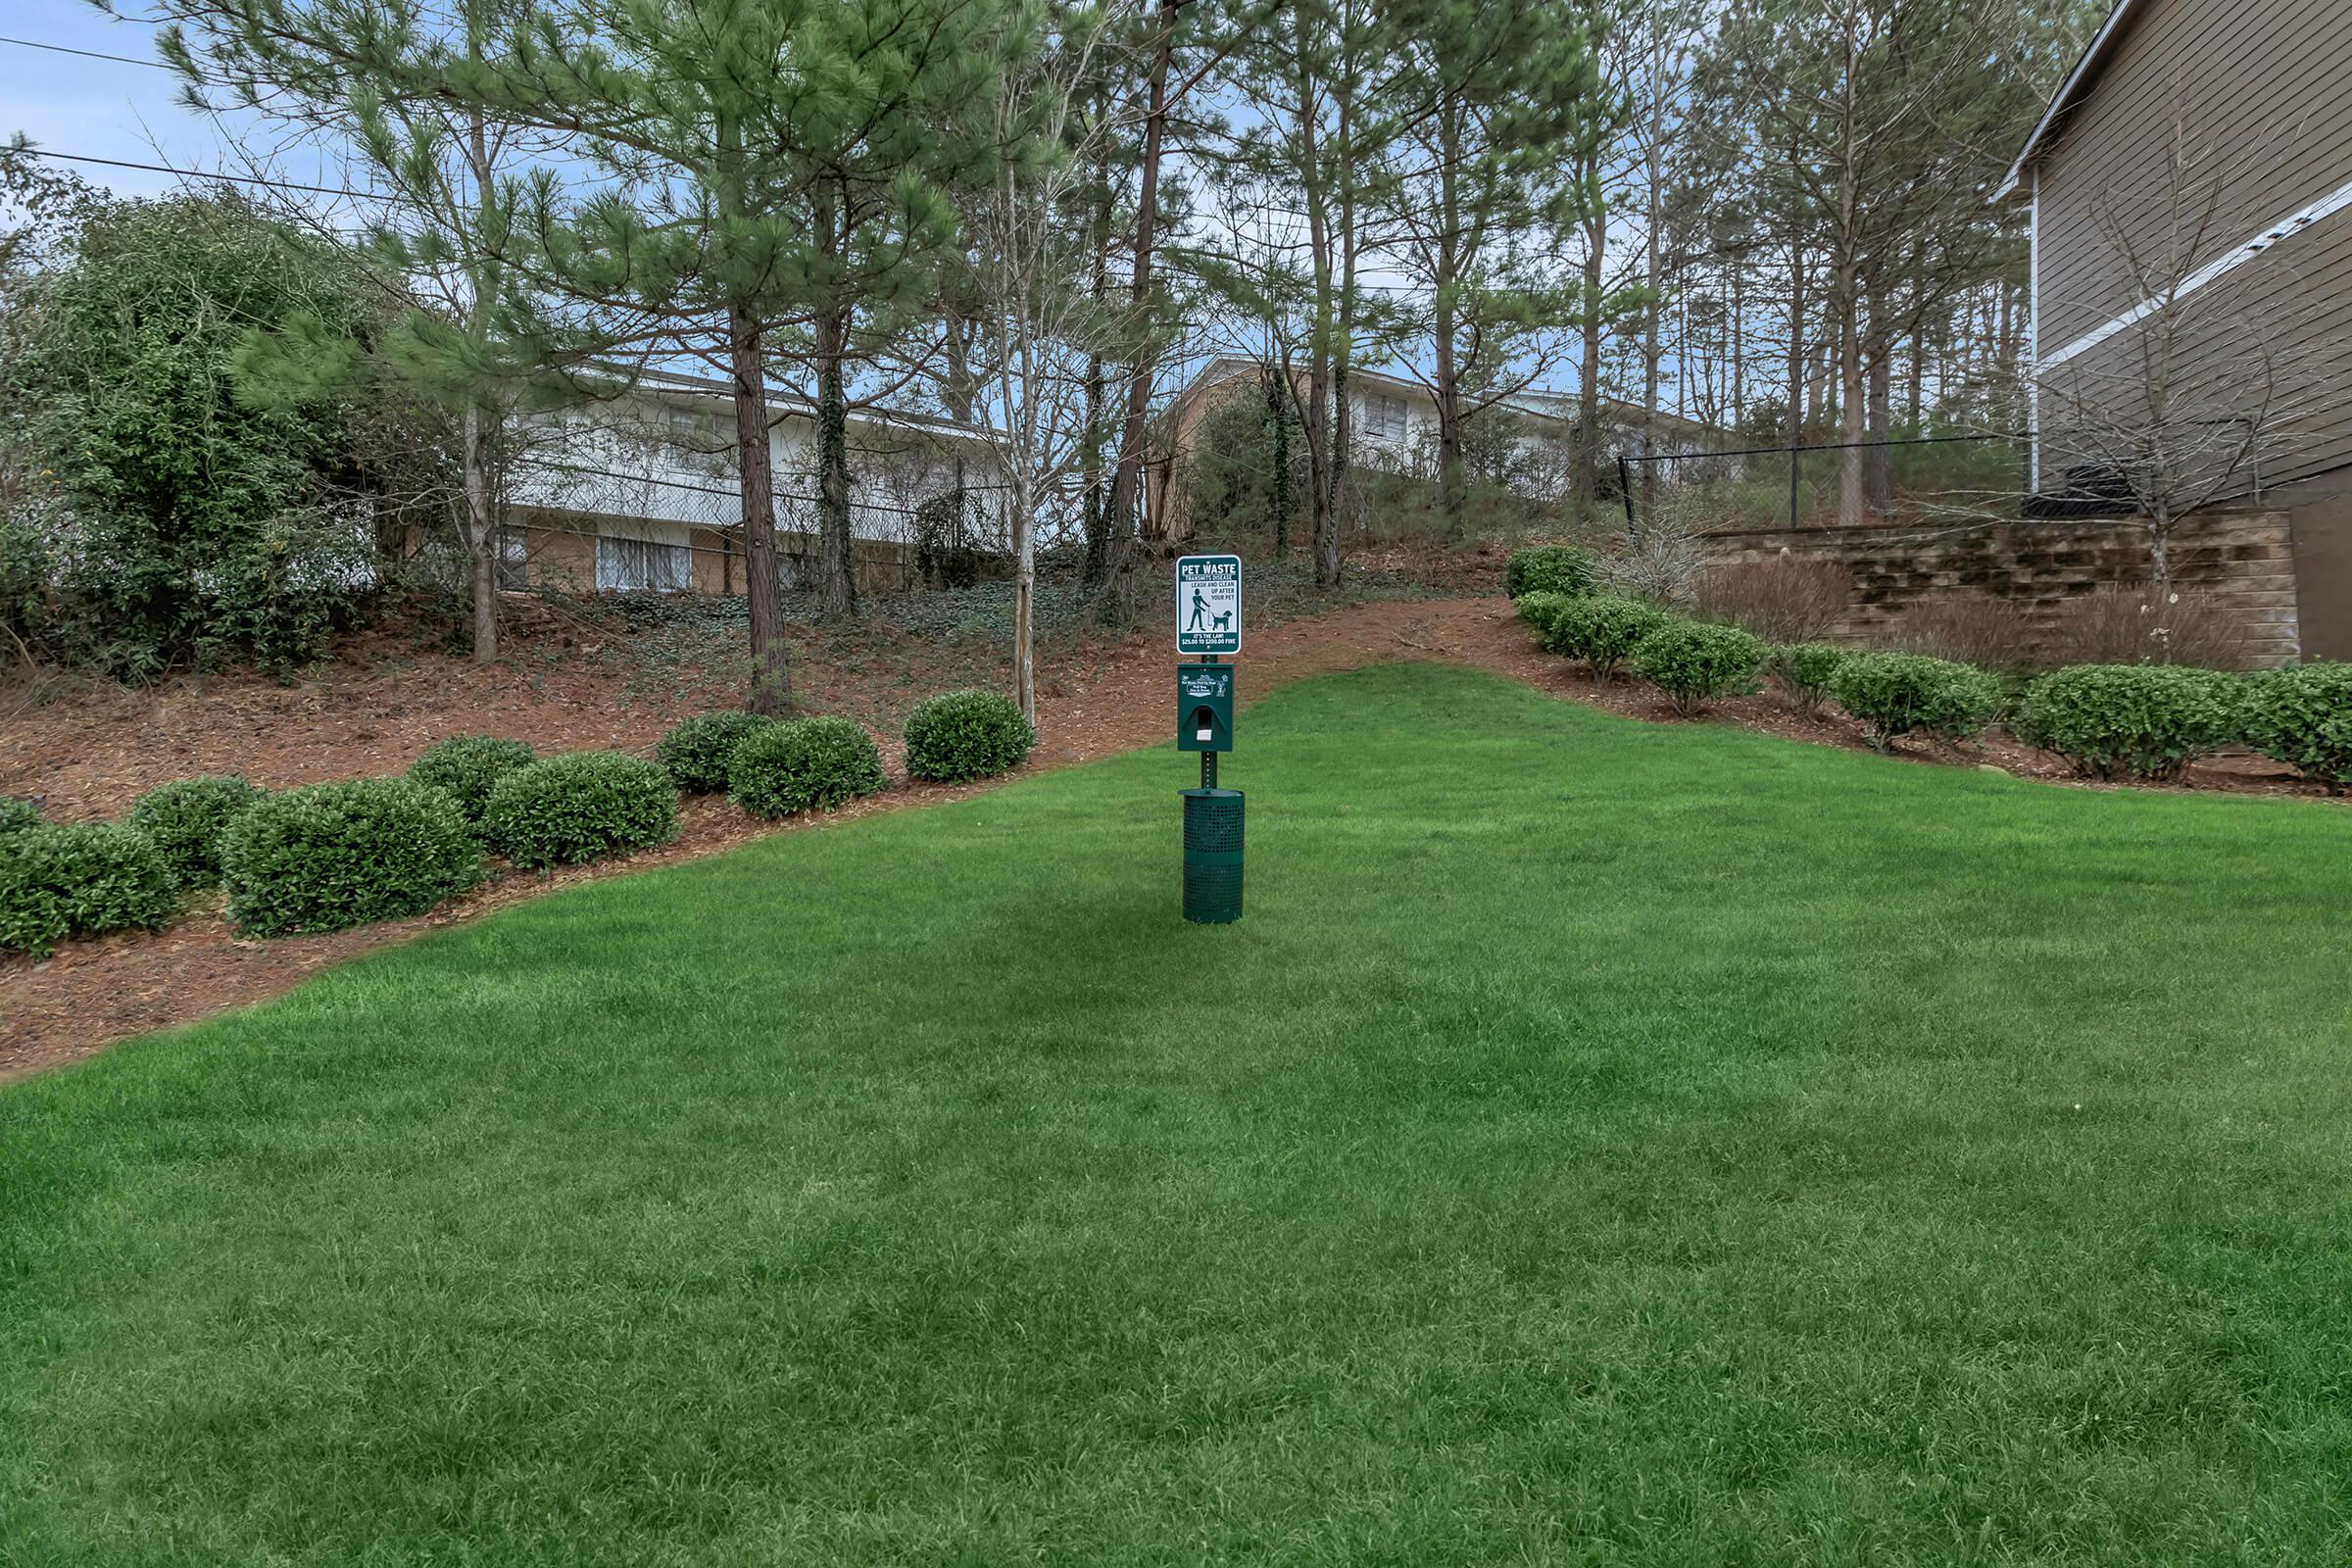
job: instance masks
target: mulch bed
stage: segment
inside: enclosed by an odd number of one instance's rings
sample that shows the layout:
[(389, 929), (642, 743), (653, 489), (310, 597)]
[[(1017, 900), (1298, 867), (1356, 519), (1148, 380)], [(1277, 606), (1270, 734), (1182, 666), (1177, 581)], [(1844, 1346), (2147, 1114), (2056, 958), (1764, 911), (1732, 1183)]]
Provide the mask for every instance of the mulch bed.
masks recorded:
[[(350, 664), (296, 688), (235, 681), (188, 682), (144, 695), (113, 691), (0, 722), (0, 792), (48, 796), (51, 817), (70, 820), (119, 812), (155, 784), (202, 773), (235, 771), (270, 787), (403, 770), (431, 743), (452, 734), (488, 733), (523, 739), (548, 752), (606, 746), (644, 754), (677, 717), (714, 706), (714, 694), (681, 693), (659, 701), (629, 690), (624, 662), (538, 661), (475, 669), (458, 659), (411, 657), (393, 663)], [(760, 822), (719, 798), (687, 802), (675, 843), (624, 861), (502, 877), (425, 916), (323, 936), (262, 941), (239, 937), (212, 908), (161, 933), (131, 933), (68, 944), (49, 959), (0, 958), (0, 1079), (65, 1064), (135, 1034), (188, 1023), (283, 994), (322, 967), (571, 885), (714, 854), (805, 824)], [(1662, 696), (1629, 682), (1604, 682), (1536, 648), (1503, 600), (1486, 598), (1371, 602), (1255, 631), (1237, 674), (1244, 702), (1299, 678), (1395, 659), (1427, 658), (1473, 664), (1559, 697), (1652, 722), (1678, 722)], [(1142, 636), (1062, 650), (1040, 666), (1040, 748), (1027, 770), (1071, 764), (1165, 740), (1170, 656), (1159, 638)], [(1973, 748), (1909, 743), (1893, 755), (1919, 763), (1997, 767), (2020, 776), (2092, 788), (2050, 755), (1996, 736)], [(1808, 743), (1866, 750), (1858, 725), (1833, 714), (1800, 715), (1763, 695), (1724, 704), (1711, 718)], [(2258, 757), (2222, 759), (2190, 770), (2180, 789), (2318, 797), (2326, 792), (2289, 768)], [(858, 816), (960, 799), (992, 786), (900, 785), (835, 815)], [(802, 668), (803, 690), (826, 691), (828, 672)], [(885, 761), (897, 776), (899, 740), (883, 735)]]

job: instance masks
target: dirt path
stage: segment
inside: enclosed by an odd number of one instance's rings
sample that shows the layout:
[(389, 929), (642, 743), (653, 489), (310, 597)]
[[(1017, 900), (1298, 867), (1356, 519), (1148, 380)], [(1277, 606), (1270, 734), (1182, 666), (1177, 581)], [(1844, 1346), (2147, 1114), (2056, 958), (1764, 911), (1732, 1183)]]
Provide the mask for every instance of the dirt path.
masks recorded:
[[(272, 787), (399, 769), (446, 734), (488, 732), (524, 738), (548, 750), (603, 745), (645, 752), (683, 708), (628, 703), (613, 680), (572, 675), (537, 680), (504, 671), (458, 700), (384, 678), (374, 700), (267, 688), (236, 694), (200, 726), (174, 724), (174, 700), (151, 701), (142, 713), (82, 713), (59, 720), (67, 762), (44, 775), (65, 817), (121, 809), (140, 791), (169, 778), (234, 769)], [(426, 916), (318, 937), (264, 942), (239, 938), (213, 906), (161, 934), (137, 933), (69, 944), (47, 962), (0, 958), (0, 1080), (76, 1060), (134, 1034), (186, 1023), (283, 994), (324, 966), (567, 886), (718, 853), (796, 826), (756, 821), (719, 798), (687, 802), (679, 839), (662, 850), (621, 861), (540, 874), (513, 873)], [(1625, 683), (1597, 684), (1576, 666), (1536, 650), (1502, 599), (1367, 603), (1253, 633), (1239, 674), (1244, 703), (1300, 678), (1399, 659), (1438, 659), (1487, 668), (1550, 694), (1641, 718), (1672, 722), (1671, 709), (1655, 693)], [(1041, 679), (1041, 746), (1028, 771), (1071, 764), (1166, 741), (1170, 655), (1159, 641), (1139, 637)], [(1722, 705), (1718, 719), (1810, 743), (1859, 748), (1855, 726), (1839, 717), (1796, 715), (1766, 696)], [(1916, 761), (1998, 766), (2027, 777), (2064, 778), (2063, 764), (2032, 749), (1993, 740), (1982, 748), (1906, 753)], [(2194, 786), (2309, 795), (2313, 791), (2291, 771), (2254, 758), (2191, 771)], [(963, 798), (989, 786), (904, 785), (838, 813), (855, 817)], [(0, 788), (25, 792), (37, 786), (0, 774)], [(896, 771), (895, 738), (884, 738), (885, 759)]]

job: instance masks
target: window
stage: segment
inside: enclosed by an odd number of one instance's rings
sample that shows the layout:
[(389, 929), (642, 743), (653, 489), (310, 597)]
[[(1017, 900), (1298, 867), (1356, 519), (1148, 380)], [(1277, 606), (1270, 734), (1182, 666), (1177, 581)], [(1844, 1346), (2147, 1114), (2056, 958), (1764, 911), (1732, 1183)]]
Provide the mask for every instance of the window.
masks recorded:
[(1365, 400), (1365, 431), (1370, 437), (1386, 439), (1401, 439), (1406, 435), (1407, 404), (1403, 398), (1369, 392)]
[(601, 536), (597, 544), (597, 585), (600, 590), (676, 592), (685, 591), (690, 585), (690, 554), (687, 546)]
[(517, 591), (528, 587), (528, 555), (526, 534), (520, 528), (501, 528), (499, 538), (499, 554), (497, 569), (497, 585), (501, 590)]

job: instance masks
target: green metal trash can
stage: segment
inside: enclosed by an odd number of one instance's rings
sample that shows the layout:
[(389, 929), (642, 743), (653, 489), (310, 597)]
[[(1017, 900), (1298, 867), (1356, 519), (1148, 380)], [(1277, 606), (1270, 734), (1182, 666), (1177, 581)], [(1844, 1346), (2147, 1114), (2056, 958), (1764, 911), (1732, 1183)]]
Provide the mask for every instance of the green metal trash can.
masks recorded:
[(1184, 789), (1183, 913), (1185, 920), (1200, 923), (1229, 923), (1240, 919), (1243, 907), (1245, 800), (1243, 792), (1216, 788)]

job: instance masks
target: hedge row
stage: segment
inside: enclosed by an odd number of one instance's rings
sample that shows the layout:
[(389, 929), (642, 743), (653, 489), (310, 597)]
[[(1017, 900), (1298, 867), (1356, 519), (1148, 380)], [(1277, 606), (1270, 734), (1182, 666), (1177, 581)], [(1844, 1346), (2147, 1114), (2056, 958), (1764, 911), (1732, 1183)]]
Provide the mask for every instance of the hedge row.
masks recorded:
[[(450, 737), (429, 749), (403, 778), (355, 780), (271, 794), (232, 775), (170, 783), (138, 800), (124, 824), (45, 826), (34, 804), (0, 796), (0, 949), (48, 954), (62, 938), (169, 923), (185, 889), (224, 883), (228, 915), (243, 930), (265, 936), (332, 930), (419, 913), (483, 878), (485, 850), (526, 868), (580, 863), (667, 843), (677, 832), (677, 794), (726, 792), (746, 809), (767, 817), (831, 808), (885, 786), (879, 751), (862, 727), (841, 718), (777, 721), (738, 712), (694, 716), (664, 735), (652, 761), (614, 751), (538, 758), (526, 743), (486, 736)], [(919, 704), (906, 724), (907, 768), (913, 777), (956, 781), (1002, 772), (1025, 760), (1037, 736), (1015, 704), (990, 693), (960, 690)]]
[[(1970, 664), (1911, 654), (1849, 651), (1815, 642), (1771, 648), (1738, 628), (1683, 619), (1642, 600), (1545, 586), (1514, 597), (1515, 610), (1540, 635), (1546, 650), (1586, 662), (1604, 680), (1622, 666), (1661, 690), (1685, 717), (1700, 712), (1711, 702), (1755, 691), (1764, 669), (1777, 676), (1792, 707), (1809, 713), (1830, 700), (1861, 723), (1872, 744), (1885, 751), (1906, 735), (1925, 734), (1951, 741), (1973, 739), (2005, 713), (2018, 738), (2063, 756), (2085, 775), (2111, 779), (2176, 779), (2191, 760), (2237, 743), (2293, 765), (2339, 793), (2352, 785), (2352, 663), (2319, 662), (2245, 676), (2179, 665), (2079, 665), (2032, 681), (2011, 707), (1996, 676)], [(1513, 580), (1541, 578), (1532, 565)]]

